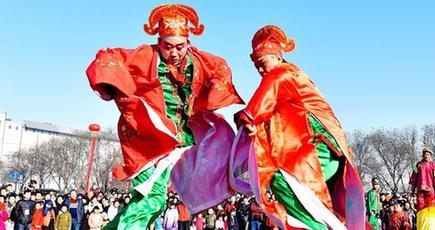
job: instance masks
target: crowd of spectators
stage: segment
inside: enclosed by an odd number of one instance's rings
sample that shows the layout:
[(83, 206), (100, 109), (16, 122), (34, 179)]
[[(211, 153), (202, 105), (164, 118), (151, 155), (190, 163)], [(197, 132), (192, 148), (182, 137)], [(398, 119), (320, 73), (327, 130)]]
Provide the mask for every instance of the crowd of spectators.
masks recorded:
[(425, 146), (422, 151), (422, 159), (413, 167), (409, 182), (408, 190), (406, 192), (393, 194), (389, 193), (380, 193), (381, 189), (380, 181), (377, 177), (372, 178), (372, 188), (366, 194), (366, 208), (368, 221), (374, 229), (390, 230), (435, 229), (435, 162), (433, 162), (433, 151)]
[[(195, 214), (190, 214), (188, 210), (180, 200), (178, 196), (174, 191), (170, 191), (168, 194), (166, 209), (161, 218), (157, 219), (151, 228), (156, 230), (160, 229), (171, 230), (181, 229), (182, 230), (192, 229), (201, 230), (235, 230), (239, 229), (244, 230), (250, 229), (261, 230), (259, 229), (271, 230), (278, 229), (276, 224), (264, 214), (262, 210), (253, 197), (249, 197), (243, 194), (237, 194), (226, 200), (216, 206)], [(269, 198), (273, 201), (273, 196), (269, 193)]]
[[(35, 189), (28, 189), (21, 193), (15, 193), (13, 185), (9, 184), (0, 187), (0, 230), (31, 229), (64, 230), (96, 230), (101, 229), (118, 214), (121, 209), (130, 202), (131, 196), (128, 192), (115, 189), (105, 192), (101, 191), (95, 184), (88, 193), (80, 193), (75, 189), (62, 193), (55, 191), (42, 191)], [(169, 230), (234, 230), (238, 229), (243, 230), (272, 230), (279, 229), (275, 223), (265, 215), (253, 197), (249, 197), (243, 194), (237, 194), (214, 207), (199, 213), (191, 214), (175, 192), (170, 190), (167, 194), (166, 208), (160, 217), (150, 226), (150, 230), (158, 230), (162, 229)], [(379, 193), (380, 208), (376, 213), (376, 218), (381, 230), (399, 229), (397, 226), (407, 226), (402, 229), (416, 229), (417, 198), (414, 194), (406, 192), (401, 194)], [(269, 194), (270, 201), (274, 200), (273, 195)]]
[(417, 213), (416, 206), (416, 196), (412, 194), (408, 193), (399, 193), (395, 194), (389, 193), (381, 193), (380, 196), (381, 205), (381, 209), (379, 213), (379, 220), (381, 228), (379, 228), (384, 230), (397, 229), (402, 229), (406, 230), (417, 229), (416, 222), (416, 217)]
[[(95, 184), (88, 193), (81, 193), (74, 189), (67, 192), (51, 191), (45, 191), (32, 188), (19, 193), (15, 193), (13, 184), (8, 184), (0, 187), (0, 230), (42, 229), (46, 230), (96, 230), (101, 229), (118, 214), (121, 209), (130, 202), (131, 196), (128, 192), (115, 189), (105, 192), (101, 191)], [(278, 229), (275, 223), (266, 216), (253, 197), (248, 197), (242, 194), (237, 194), (214, 207), (199, 213), (191, 214), (181, 201), (175, 191), (169, 190), (167, 194), (166, 208), (160, 217), (156, 219), (150, 227), (151, 230), (165, 229), (172, 230), (178, 229), (215, 230), (254, 229), (258, 230), (263, 229)], [(274, 199), (271, 194), (269, 199)]]
[(113, 190), (103, 193), (95, 184), (89, 192), (83, 194), (74, 189), (67, 192), (61, 193), (57, 191), (43, 191), (35, 189), (27, 189), (21, 193), (15, 193), (12, 184), (8, 184), (0, 188), (0, 230), (42, 229), (53, 230), (67, 230), (71, 229), (75, 230), (86, 229), (96, 230), (100, 229), (109, 221), (115, 217), (119, 210), (130, 201), (131, 197), (130, 193)]

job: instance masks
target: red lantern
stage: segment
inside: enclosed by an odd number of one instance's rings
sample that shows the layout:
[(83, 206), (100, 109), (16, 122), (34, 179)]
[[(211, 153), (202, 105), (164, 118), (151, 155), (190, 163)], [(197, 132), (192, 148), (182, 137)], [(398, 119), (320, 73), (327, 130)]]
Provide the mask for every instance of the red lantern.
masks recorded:
[(99, 132), (100, 130), (100, 126), (97, 124), (90, 124), (89, 127), (88, 127), (91, 132)]

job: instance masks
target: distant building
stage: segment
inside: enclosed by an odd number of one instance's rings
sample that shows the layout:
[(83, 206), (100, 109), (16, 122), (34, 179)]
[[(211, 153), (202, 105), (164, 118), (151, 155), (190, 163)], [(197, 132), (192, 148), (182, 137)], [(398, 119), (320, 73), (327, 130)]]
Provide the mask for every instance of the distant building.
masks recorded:
[(49, 140), (50, 138), (57, 137), (68, 136), (73, 135), (74, 131), (73, 129), (64, 128), (50, 123), (35, 122), (33, 121), (16, 122), (11, 119), (7, 117), (7, 112), (0, 112), (0, 161), (7, 162), (10, 156), (14, 153), (28, 148), (37, 146), (42, 143)]
[[(8, 117), (6, 112), (0, 112), (0, 176), (8, 174), (6, 165), (10, 162), (14, 153), (27, 150), (30, 148), (34, 148), (39, 146), (53, 138), (66, 137), (70, 137), (75, 135), (76, 132), (81, 133), (85, 130), (77, 130), (58, 126), (50, 123), (30, 121), (17, 122)], [(104, 145), (100, 145), (98, 151), (103, 157), (112, 156), (113, 151), (119, 151), (119, 139), (106, 137), (99, 139), (100, 144), (104, 139)], [(43, 184), (48, 188), (55, 188), (57, 187), (51, 177)], [(67, 182), (69, 189), (74, 183), (74, 178), (70, 178), (72, 180)], [(5, 182), (11, 182), (4, 178), (5, 181), (0, 178), (0, 185)], [(94, 174), (90, 176), (93, 181)], [(33, 178), (28, 178), (27, 181), (31, 179)]]

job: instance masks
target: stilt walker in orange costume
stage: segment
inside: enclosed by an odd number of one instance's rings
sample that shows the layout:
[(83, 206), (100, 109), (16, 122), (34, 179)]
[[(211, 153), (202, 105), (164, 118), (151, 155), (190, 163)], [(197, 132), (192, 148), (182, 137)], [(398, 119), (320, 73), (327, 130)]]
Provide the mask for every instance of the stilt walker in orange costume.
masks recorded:
[[(168, 185), (170, 177), (182, 199), (191, 210), (203, 209), (216, 204), (232, 194), (225, 185), (214, 189), (215, 184), (227, 184), (227, 161), (229, 156), (221, 153), (228, 153), (235, 134), (222, 117), (214, 113), (216, 109), (243, 102), (236, 92), (231, 80), (231, 71), (224, 59), (199, 50), (191, 45), (188, 38), (190, 33), (201, 35), (204, 29), (194, 9), (185, 5), (169, 4), (156, 7), (149, 16), (149, 23), (144, 26), (145, 32), (151, 35), (159, 34), (158, 45), (143, 45), (135, 49), (103, 49), (98, 52), (96, 58), (86, 70), (91, 87), (104, 100), (114, 100), (121, 114), (118, 125), (118, 132), (123, 154), (124, 165), (117, 165), (112, 173), (119, 180), (131, 179), (134, 188), (132, 201), (106, 226), (106, 229), (146, 229), (164, 210)], [(198, 187), (196, 183), (207, 172), (208, 180)], [(192, 188), (197, 188), (193, 195)]]
[[(238, 145), (243, 143), (243, 134), (239, 134), (233, 148), (239, 151), (249, 149), (249, 165), (250, 187), (258, 202), (267, 214), (284, 229), (302, 228), (307, 229), (363, 229), (365, 225), (364, 193), (356, 168), (351, 162), (351, 151), (348, 147), (343, 129), (328, 103), (309, 77), (296, 66), (284, 60), (282, 53), (292, 51), (296, 45), (292, 39), (287, 39), (285, 32), (275, 26), (265, 26), (256, 33), (252, 41), (253, 52), (251, 58), (262, 78), (261, 83), (245, 109), (236, 115), (236, 121), (252, 139), (251, 148), (244, 148)], [(271, 202), (267, 197), (268, 189), (274, 194), (279, 202)], [(236, 158), (246, 153), (238, 152)], [(233, 182), (232, 186), (237, 187)]]

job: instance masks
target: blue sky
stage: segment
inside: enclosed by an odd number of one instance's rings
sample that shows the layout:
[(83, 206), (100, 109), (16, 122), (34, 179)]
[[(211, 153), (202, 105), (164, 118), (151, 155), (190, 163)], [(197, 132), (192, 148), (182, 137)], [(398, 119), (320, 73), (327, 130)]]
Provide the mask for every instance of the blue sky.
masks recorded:
[[(296, 50), (284, 57), (305, 71), (318, 86), (333, 108), (346, 130), (350, 131), (357, 128), (418, 126), (435, 123), (435, 98), (434, 94), (435, 76), (435, 3), (431, 1), (319, 1), (313, 4), (302, 1), (177, 1), (193, 6), (199, 14), (201, 23), (205, 24), (205, 33), (199, 37), (191, 36), (192, 43), (201, 49), (224, 57), (232, 68), (234, 83), (243, 98), (248, 101), (260, 80), (249, 58), (251, 38), (258, 28), (271, 23), (284, 29), (296, 42)], [(151, 1), (38, 1), (0, 1), (0, 111), (8, 111), (8, 116), (18, 121), (29, 120), (48, 122), (71, 128), (86, 129), (89, 123), (96, 122), (105, 127), (116, 127), (118, 112), (113, 103), (101, 101), (90, 89), (84, 72), (100, 47), (121, 47), (134, 48), (143, 43), (154, 43), (157, 38), (146, 35), (141, 28), (147, 21), (149, 13), (155, 6), (171, 2)], [(241, 108), (236, 106), (222, 111), (228, 117)]]

